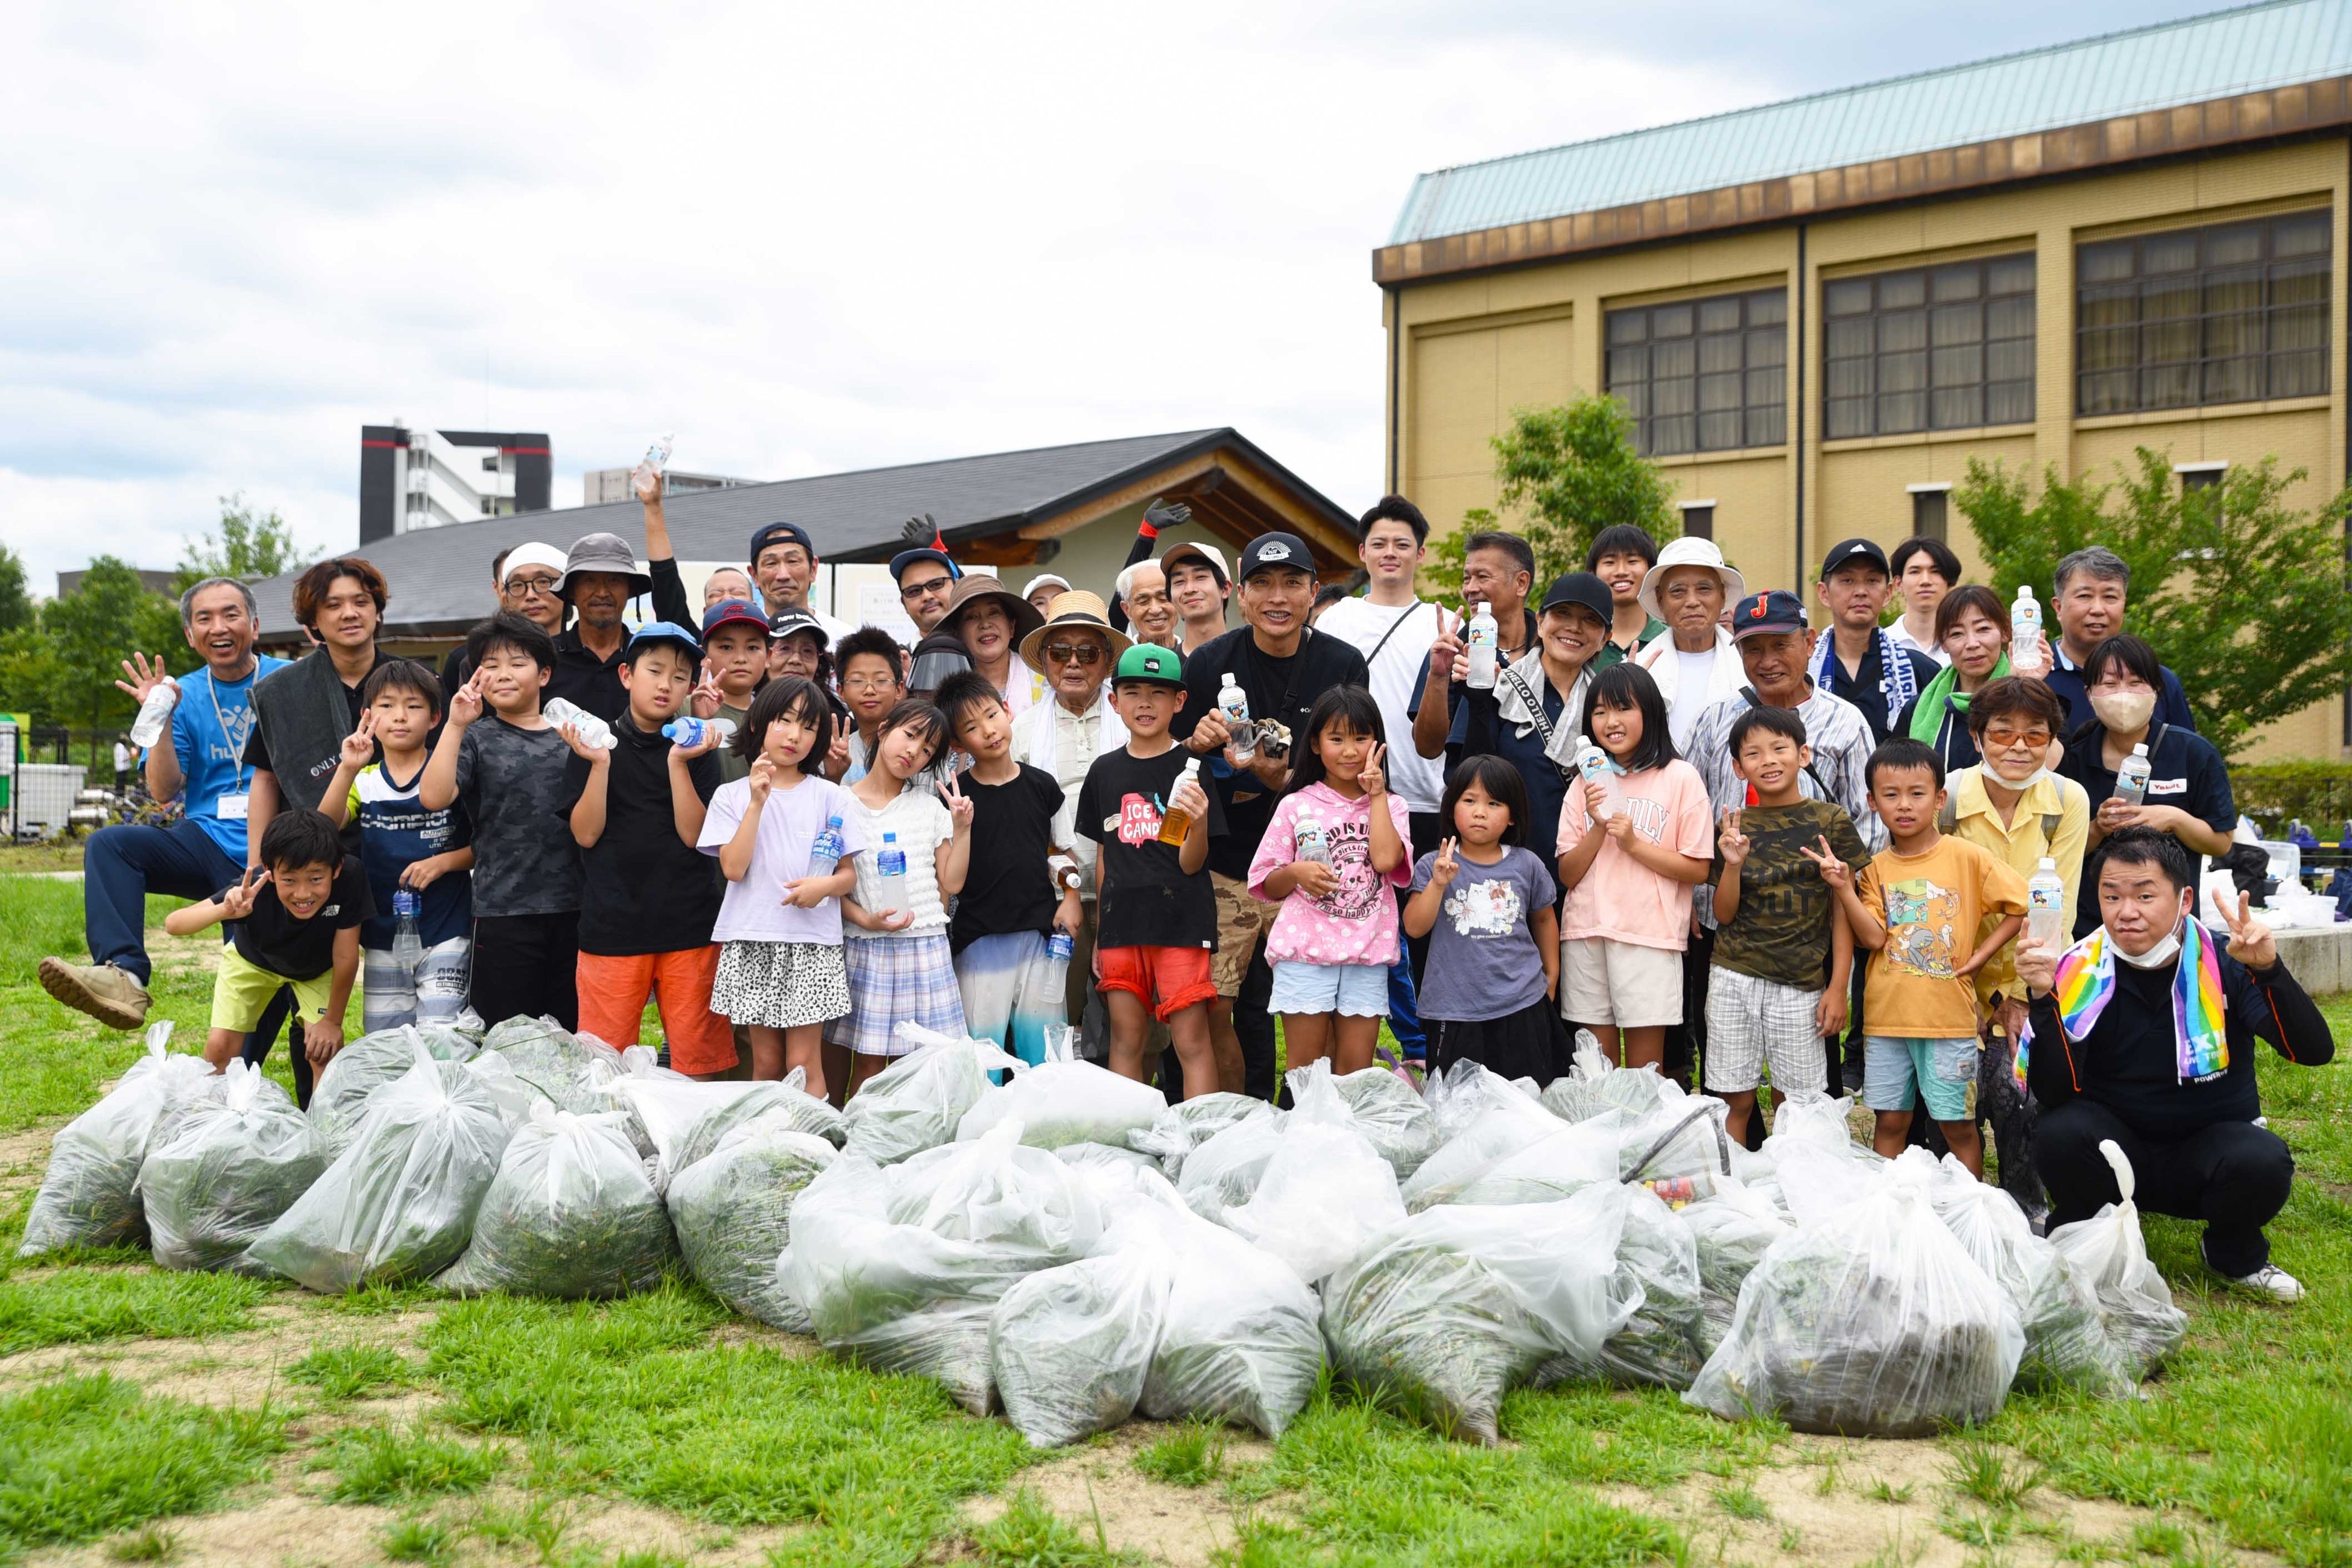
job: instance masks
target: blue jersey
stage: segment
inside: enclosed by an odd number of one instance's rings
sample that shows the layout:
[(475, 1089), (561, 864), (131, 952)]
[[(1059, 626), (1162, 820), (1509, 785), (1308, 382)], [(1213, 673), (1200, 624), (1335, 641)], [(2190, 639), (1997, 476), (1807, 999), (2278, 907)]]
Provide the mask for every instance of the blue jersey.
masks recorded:
[[(422, 807), (417, 795), (424, 767), (403, 785), (391, 779), (383, 763), (371, 763), (356, 775), (347, 803), (347, 818), (359, 824), (362, 858), (371, 888), (375, 889), (376, 916), (362, 925), (362, 947), (378, 950), (390, 948), (394, 932), (394, 899), (401, 888), (400, 874), (414, 862), (470, 845), (469, 819), (457, 803), (436, 811)], [(419, 925), (423, 944), (429, 949), (449, 939), (469, 934), (472, 920), (469, 872), (446, 872), (422, 892)]]
[(181, 692), (172, 718), (171, 737), (183, 777), (184, 816), (201, 828), (236, 865), (245, 864), (247, 851), (247, 808), (253, 771), (240, 760), (256, 721), (250, 698), (257, 680), (286, 666), (288, 661), (265, 655), (257, 657), (256, 668), (236, 682), (215, 682), (208, 667), (177, 678)]

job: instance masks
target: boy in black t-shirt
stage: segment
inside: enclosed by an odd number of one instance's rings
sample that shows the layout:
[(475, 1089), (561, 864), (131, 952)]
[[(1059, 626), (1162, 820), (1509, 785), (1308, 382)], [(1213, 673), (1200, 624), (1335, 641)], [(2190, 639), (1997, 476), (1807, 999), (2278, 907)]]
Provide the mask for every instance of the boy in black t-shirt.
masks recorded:
[(185, 937), (224, 922), (232, 926), (215, 980), (205, 1058), (217, 1069), (225, 1068), (280, 986), (291, 986), (305, 1026), (304, 1067), (321, 1069), (343, 1045), (343, 1021), (359, 964), (361, 923), (373, 913), (362, 860), (343, 852), (338, 826), (317, 810), (290, 806), (274, 816), (260, 839), (261, 869), (250, 870), (210, 899), (175, 910), (165, 918), (166, 931)]
[(1011, 717), (992, 685), (975, 670), (948, 678), (936, 693), (956, 746), (973, 759), (957, 779), (958, 788), (973, 805), (969, 866), (948, 932), (970, 1035), (992, 1039), (1026, 1061), (1043, 1061), (1045, 1026), (1066, 1023), (1061, 981), (1048, 976), (1050, 936), (1076, 931), (1083, 919), (1077, 874), (1066, 854), (1059, 871), (1053, 865), (1052, 825), (1064, 795), (1052, 773), (1018, 761), (1011, 750)]
[(738, 1055), (729, 1021), (709, 1008), (720, 949), (711, 939), (724, 889), (716, 860), (697, 848), (709, 800), (720, 784), (714, 730), (692, 748), (675, 744), (660, 731), (686, 712), (695, 688), (700, 648), (685, 626), (655, 621), (632, 634), (618, 673), (628, 698), (610, 750), (594, 750), (574, 735), (564, 786), (573, 799), (566, 816), (583, 866), (576, 973), (580, 1028), (617, 1047), (636, 1044), (646, 1000), (656, 997), (671, 1068), (691, 1076), (711, 1078), (736, 1066)]
[[(1183, 779), (1188, 754), (1168, 732), (1184, 698), (1181, 659), (1173, 651), (1139, 643), (1120, 657), (1114, 677), (1112, 704), (1129, 731), (1127, 745), (1097, 757), (1081, 786), (1075, 816), (1078, 831), (1102, 847), (1097, 861), (1098, 896), (1097, 977), (1111, 1025), (1110, 1066), (1126, 1076), (1144, 1080), (1143, 1039), (1151, 1016), (1166, 1023), (1184, 1073), (1186, 1099), (1214, 1091), (1220, 1088), (1207, 1013), (1217, 994), (1209, 963), (1218, 942), (1218, 913), (1207, 868), (1211, 839), (1225, 833), (1222, 805), (1197, 778)], [(1181, 847), (1160, 841), (1165, 816), (1171, 808), (1191, 817)]]

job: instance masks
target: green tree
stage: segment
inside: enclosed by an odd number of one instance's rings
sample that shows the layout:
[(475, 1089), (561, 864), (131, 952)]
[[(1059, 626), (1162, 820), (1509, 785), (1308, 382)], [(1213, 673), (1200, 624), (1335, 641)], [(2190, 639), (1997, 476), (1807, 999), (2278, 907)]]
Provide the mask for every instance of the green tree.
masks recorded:
[(79, 592), (52, 600), (41, 610), (40, 631), (53, 662), (46, 709), (53, 721), (97, 728), (128, 721), (134, 711), (128, 697), (115, 689), (123, 658), (134, 648), (164, 655), (176, 672), (194, 668), (198, 659), (181, 637), (176, 605), (170, 597), (147, 591), (133, 569), (114, 556), (102, 555), (90, 562)]
[(273, 509), (262, 514), (240, 493), (219, 498), (220, 514), (216, 531), (185, 542), (174, 584), (178, 592), (206, 577), (226, 576), (250, 582), (301, 569), (319, 558), (316, 552), (302, 552), (293, 537), (289, 524)]
[(0, 544), (0, 636), (31, 626), (35, 619), (35, 612), (29, 594), (26, 569), (21, 557), (5, 544)]
[(1672, 503), (1674, 486), (1654, 463), (1640, 456), (1634, 445), (1633, 421), (1618, 400), (1589, 394), (1557, 407), (1515, 411), (1509, 428), (1493, 438), (1500, 513), (1475, 508), (1465, 516), (1463, 528), (1443, 537), (1431, 552), (1430, 588), (1449, 598), (1458, 585), (1464, 539), (1472, 532), (1502, 525), (1527, 538), (1536, 556), (1535, 594), (1562, 573), (1580, 570), (1591, 541), (1603, 529), (1624, 522), (1643, 527), (1660, 543), (1680, 533), (1679, 518)]
[(2024, 584), (2047, 599), (2060, 556), (2088, 544), (2104, 544), (2123, 558), (2133, 573), (2127, 625), (2179, 675), (2201, 731), (2226, 757), (2242, 749), (2256, 728), (2340, 694), (2352, 679), (2352, 594), (2347, 591), (2346, 519), (2352, 511), (2352, 489), (2335, 497), (2315, 513), (2294, 510), (2282, 501), (2285, 489), (2307, 477), (2303, 468), (2279, 473), (2275, 458), (2231, 468), (2221, 485), (2184, 494), (2167, 454), (2140, 447), (2110, 485), (2045, 470), (2039, 497), (2031, 496), (2026, 476), (1973, 460), (1954, 496), (1992, 567), (1993, 585), (2006, 601)]

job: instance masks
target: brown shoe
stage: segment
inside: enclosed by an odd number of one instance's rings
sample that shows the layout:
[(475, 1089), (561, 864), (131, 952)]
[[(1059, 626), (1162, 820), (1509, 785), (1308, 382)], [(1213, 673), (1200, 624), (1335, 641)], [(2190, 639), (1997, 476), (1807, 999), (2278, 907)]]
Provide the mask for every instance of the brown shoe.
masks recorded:
[(38, 966), (38, 980), (45, 990), (60, 1003), (88, 1015), (110, 1027), (126, 1032), (142, 1027), (152, 1002), (148, 989), (126, 971), (113, 964), (76, 965), (53, 957), (45, 957)]

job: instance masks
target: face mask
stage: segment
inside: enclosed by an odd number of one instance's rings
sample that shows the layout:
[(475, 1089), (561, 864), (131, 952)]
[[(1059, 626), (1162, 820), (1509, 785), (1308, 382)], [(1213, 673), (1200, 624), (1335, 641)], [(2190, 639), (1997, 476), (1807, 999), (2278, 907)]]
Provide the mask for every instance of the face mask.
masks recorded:
[(2136, 732), (2147, 726), (2152, 715), (2157, 700), (2156, 693), (2148, 691), (2102, 691), (2090, 694), (2091, 705), (2097, 719), (2111, 731)]
[(2125, 963), (2142, 970), (2156, 969), (2172, 962), (2180, 950), (2179, 929), (2177, 923), (2175, 929), (2142, 954), (2134, 955), (2123, 951), (2118, 943), (2115, 948), (2116, 956)]
[(2050, 771), (2046, 766), (2037, 767), (2033, 773), (2021, 780), (2011, 779), (1988, 764), (1987, 773), (2004, 788), (2020, 792), (2027, 791), (2042, 780), (2050, 776)]

